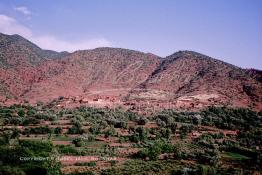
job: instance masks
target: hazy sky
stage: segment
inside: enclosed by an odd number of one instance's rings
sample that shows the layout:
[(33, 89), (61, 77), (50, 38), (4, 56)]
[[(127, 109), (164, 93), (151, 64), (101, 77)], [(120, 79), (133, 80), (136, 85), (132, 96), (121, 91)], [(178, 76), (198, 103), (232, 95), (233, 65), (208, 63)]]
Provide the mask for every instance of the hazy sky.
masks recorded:
[(104, 46), (128, 48), (145, 52), (150, 52), (162, 56), (167, 56), (179, 50), (193, 50), (217, 58), (244, 68), (255, 68), (262, 69), (262, 0), (46, 0), (42, 1), (32, 0), (0, 0), (0, 32), (8, 34), (18, 33), (37, 44), (42, 48), (60, 51), (65, 50), (71, 51), (79, 49), (87, 49)]

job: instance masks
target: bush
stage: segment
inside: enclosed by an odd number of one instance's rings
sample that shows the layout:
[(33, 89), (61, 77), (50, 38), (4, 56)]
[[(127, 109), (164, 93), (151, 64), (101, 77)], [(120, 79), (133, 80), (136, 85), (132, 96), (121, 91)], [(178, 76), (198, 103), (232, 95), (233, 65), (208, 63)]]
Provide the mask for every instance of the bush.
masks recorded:
[(29, 150), (34, 152), (38, 154), (44, 152), (51, 152), (53, 147), (52, 142), (40, 141), (34, 141), (24, 140), (20, 140), (19, 143), (20, 146), (26, 148), (30, 149)]
[(35, 174), (40, 175), (48, 175), (48, 173), (47, 168), (46, 168), (42, 166), (38, 166), (32, 165), (25, 170), (26, 174), (27, 175), (37, 175)]
[(134, 155), (134, 157), (139, 158), (140, 158), (144, 159), (148, 157), (151, 160), (157, 160), (159, 155), (162, 153), (173, 153), (175, 148), (172, 144), (167, 142), (164, 140), (158, 140), (154, 142), (147, 148), (143, 149)]
[(217, 166), (219, 162), (220, 156), (218, 151), (217, 150), (209, 149), (208, 150), (204, 150), (204, 152), (197, 152), (196, 155), (198, 159), (196, 159), (200, 162), (199, 163), (211, 165), (213, 166)]
[[(0, 160), (1, 164), (0, 169), (0, 174), (6, 175), (10, 174), (25, 175), (23, 174), (30, 175), (38, 174), (41, 175), (45, 175), (49, 174), (60, 175), (60, 164), (54, 160), (51, 164), (49, 164), (49, 160), (37, 161), (22, 159), (20, 158), (35, 157), (49, 157), (52, 150), (52, 145), (50, 142), (46, 142), (34, 141), (23, 140), (18, 143), (20, 144), (15, 147), (0, 147)], [(58, 173), (53, 173), (53, 172), (57, 172)]]
[(96, 162), (94, 161), (90, 161), (92, 162), (88, 162), (87, 165), (88, 166), (92, 167), (95, 166), (96, 166)]
[(24, 171), (21, 169), (16, 167), (4, 166), (0, 168), (0, 175), (26, 175)]

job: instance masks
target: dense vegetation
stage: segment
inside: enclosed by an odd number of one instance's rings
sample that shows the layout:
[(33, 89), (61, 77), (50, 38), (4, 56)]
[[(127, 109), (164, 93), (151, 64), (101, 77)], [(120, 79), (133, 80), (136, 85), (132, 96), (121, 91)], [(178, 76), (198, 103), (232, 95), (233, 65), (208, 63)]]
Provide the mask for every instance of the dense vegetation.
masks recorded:
[[(261, 171), (262, 163), (262, 114), (246, 109), (235, 109), (223, 107), (211, 107), (199, 112), (184, 112), (172, 110), (165, 110), (154, 115), (145, 117), (122, 109), (99, 109), (84, 107), (72, 109), (51, 109), (40, 104), (35, 107), (30, 106), (16, 105), (8, 107), (0, 107), (0, 146), (0, 175), (15, 175), (48, 174), (52, 175), (61, 174), (143, 174), (240, 174), (248, 174)], [(66, 168), (68, 165), (59, 158), (65, 156), (94, 156), (91, 161), (72, 163), (79, 168), (69, 172)], [(105, 166), (102, 170), (99, 166)]]

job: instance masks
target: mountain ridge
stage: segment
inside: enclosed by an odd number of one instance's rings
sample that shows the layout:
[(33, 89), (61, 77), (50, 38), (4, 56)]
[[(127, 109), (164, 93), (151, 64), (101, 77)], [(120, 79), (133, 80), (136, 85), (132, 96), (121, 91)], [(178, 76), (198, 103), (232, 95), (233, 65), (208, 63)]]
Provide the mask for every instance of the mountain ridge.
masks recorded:
[[(39, 101), (49, 102), (61, 96), (68, 98), (68, 103), (81, 105), (81, 101), (84, 99), (90, 103), (95, 99), (99, 98), (104, 105), (108, 101), (117, 101), (118, 105), (123, 105), (133, 109), (140, 105), (144, 106), (148, 103), (155, 107), (163, 105), (164, 108), (171, 103), (177, 108), (200, 108), (210, 105), (224, 105), (244, 107), (251, 107), (258, 110), (262, 109), (261, 101), (262, 91), (261, 93), (262, 86), (259, 77), (259, 71), (249, 71), (233, 65), (193, 51), (179, 51), (164, 58), (158, 56), (151, 53), (146, 53), (129, 49), (105, 47), (87, 50), (79, 50), (71, 53), (65, 52), (57, 52), (49, 50), (44, 50), (29, 41), (18, 35), (8, 35), (0, 34), (0, 64), (0, 96), (2, 96), (2, 103), (7, 105), (11, 101), (28, 101), (33, 104)], [(74, 101), (77, 97), (79, 100)]]

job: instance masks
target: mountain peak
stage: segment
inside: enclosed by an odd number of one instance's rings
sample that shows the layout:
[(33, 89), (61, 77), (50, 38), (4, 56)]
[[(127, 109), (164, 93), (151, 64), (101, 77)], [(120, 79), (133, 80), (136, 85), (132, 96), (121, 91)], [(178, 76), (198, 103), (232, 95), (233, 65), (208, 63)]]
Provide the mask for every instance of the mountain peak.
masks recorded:
[(166, 59), (173, 59), (186, 57), (188, 56), (198, 58), (212, 58), (208, 56), (200, 53), (198, 52), (187, 50), (181, 50), (179, 51), (178, 51), (166, 57)]
[(23, 37), (17, 34), (12, 35), (8, 35), (1, 33), (0, 34), (0, 54), (1, 52), (0, 59), (0, 66), (6, 67), (10, 66), (23, 65), (30, 65), (32, 66), (40, 64), (40, 62), (50, 59), (60, 58), (65, 56), (69, 54), (68, 52), (57, 52), (49, 50), (44, 50), (39, 47), (35, 44), (31, 42)]
[[(125, 103), (141, 105), (148, 100), (152, 100), (152, 104), (158, 106), (171, 102), (177, 107), (185, 105), (193, 106), (199, 108), (209, 105), (214, 105), (219, 104), (245, 107), (246, 106), (252, 106), (256, 109), (262, 109), (261, 102), (262, 86), (260, 82), (260, 72), (256, 71), (247, 71), (227, 63), (212, 58), (197, 52), (186, 50), (177, 52), (163, 59), (155, 55), (138, 51), (128, 49), (104, 47), (87, 50), (81, 50), (70, 53), (64, 52), (60, 53), (49, 50), (44, 50), (29, 41), (18, 35), (8, 35), (0, 34), (0, 83), (0, 96), (9, 96), (23, 100), (28, 99), (35, 101), (41, 100), (46, 102), (60, 96), (68, 97), (91, 98), (99, 98), (106, 101), (118, 101), (121, 106)], [(60, 58), (60, 60), (53, 60), (53, 58)]]

